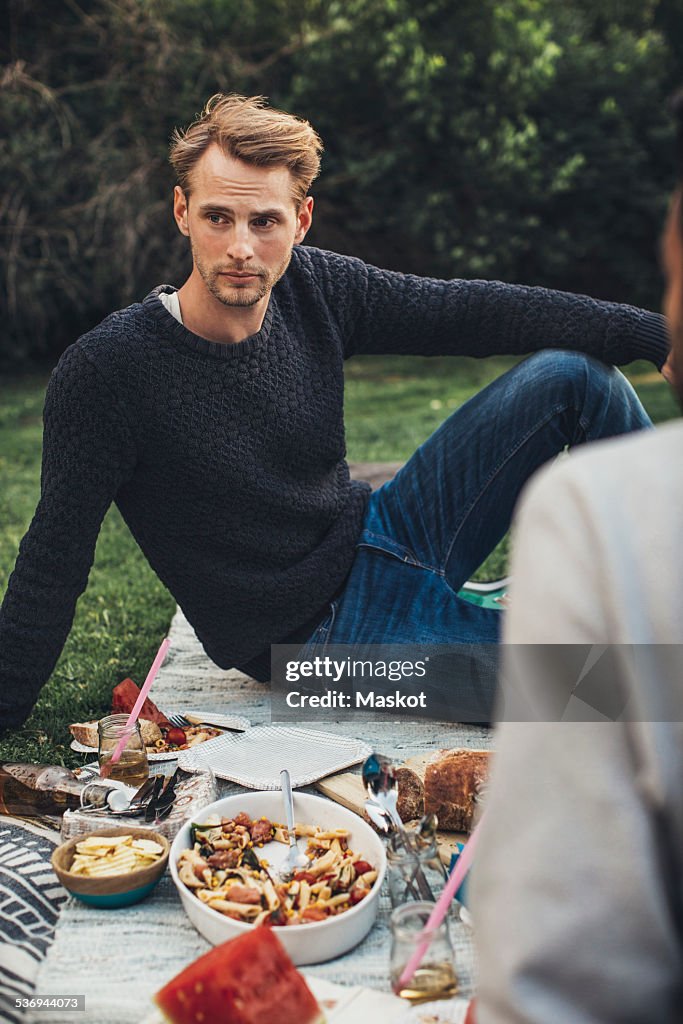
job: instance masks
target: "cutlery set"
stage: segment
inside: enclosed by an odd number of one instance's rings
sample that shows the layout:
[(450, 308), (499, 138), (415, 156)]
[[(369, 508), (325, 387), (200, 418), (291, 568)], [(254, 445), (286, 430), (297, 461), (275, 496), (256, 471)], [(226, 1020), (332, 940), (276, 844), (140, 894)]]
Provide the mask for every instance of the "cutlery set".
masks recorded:
[[(363, 763), (362, 778), (368, 797), (365, 803), (365, 810), (375, 826), (390, 837), (389, 842), (394, 850), (402, 849), (415, 860), (411, 876), (407, 880), (407, 889), (414, 898), (433, 902), (435, 897), (420, 863), (420, 853), (433, 842), (438, 822), (433, 814), (424, 816), (414, 832), (407, 831), (397, 811), (398, 791), (394, 769), (390, 760), (379, 754), (373, 754)], [(448, 877), (444, 868), (444, 880)]]
[(114, 810), (108, 806), (104, 807), (88, 807), (82, 808), (83, 812), (98, 815), (130, 817), (144, 817), (146, 822), (158, 823), (168, 817), (172, 810), (176, 795), (175, 790), (181, 774), (179, 768), (170, 776), (159, 774), (148, 778), (136, 792), (126, 807)]

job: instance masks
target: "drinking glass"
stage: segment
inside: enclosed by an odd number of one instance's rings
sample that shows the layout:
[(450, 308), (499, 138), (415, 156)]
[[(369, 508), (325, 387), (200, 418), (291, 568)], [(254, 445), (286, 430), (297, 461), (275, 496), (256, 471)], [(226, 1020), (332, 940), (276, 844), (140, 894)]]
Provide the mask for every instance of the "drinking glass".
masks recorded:
[(411, 980), (403, 986), (400, 982), (400, 977), (417, 946), (422, 932), (434, 908), (434, 902), (421, 901), (407, 903), (393, 911), (391, 918), (391, 951), (390, 970), (392, 986), (396, 994), (414, 1004), (426, 1001), (452, 997), (457, 993), (458, 985), (454, 961), (454, 952), (446, 919), (430, 933), (430, 942), (422, 961)]
[[(117, 763), (113, 765), (107, 777), (120, 781), (132, 787), (138, 788), (149, 777), (149, 768), (146, 749), (142, 739), (139, 722), (136, 722), (130, 731), (127, 742)], [(115, 714), (106, 717), (99, 721), (98, 726), (99, 741), (98, 758), (100, 769), (110, 765), (112, 754), (125, 730), (128, 714)]]
[(435, 838), (422, 838), (413, 831), (406, 830), (408, 842), (390, 842), (387, 848), (387, 878), (392, 910), (411, 901), (438, 900), (447, 880), (448, 876), (438, 854)]

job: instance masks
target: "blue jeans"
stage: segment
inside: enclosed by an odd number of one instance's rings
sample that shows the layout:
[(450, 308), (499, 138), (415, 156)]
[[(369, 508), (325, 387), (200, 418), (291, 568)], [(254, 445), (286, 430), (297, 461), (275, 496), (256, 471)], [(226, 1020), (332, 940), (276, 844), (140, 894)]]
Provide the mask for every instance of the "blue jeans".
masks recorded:
[(501, 612), (474, 605), (458, 596), (457, 592), (507, 532), (519, 493), (532, 473), (567, 447), (652, 426), (630, 382), (616, 369), (575, 351), (545, 350), (518, 364), (454, 412), (408, 461), (395, 478), (371, 495), (351, 572), (342, 591), (308, 642), (307, 648), (319, 654), (329, 644), (490, 644), (499, 641)]

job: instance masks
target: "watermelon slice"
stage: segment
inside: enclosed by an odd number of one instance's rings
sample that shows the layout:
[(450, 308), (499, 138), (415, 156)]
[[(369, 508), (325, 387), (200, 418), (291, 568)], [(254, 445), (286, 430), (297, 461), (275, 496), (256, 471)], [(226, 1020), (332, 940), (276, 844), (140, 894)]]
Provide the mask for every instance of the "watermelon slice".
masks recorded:
[[(112, 713), (130, 714), (133, 707), (140, 693), (140, 688), (128, 677), (115, 687), (112, 694)], [(150, 699), (146, 697), (138, 718), (154, 722), (160, 726), (170, 727), (171, 724), (167, 718)]]
[(324, 1024), (324, 1016), (301, 974), (296, 969), (279, 941), (270, 928), (258, 927), (245, 934), (216, 947), (189, 965), (154, 996), (155, 1002), (171, 1024), (195, 1024), (200, 1021), (213, 1024)]

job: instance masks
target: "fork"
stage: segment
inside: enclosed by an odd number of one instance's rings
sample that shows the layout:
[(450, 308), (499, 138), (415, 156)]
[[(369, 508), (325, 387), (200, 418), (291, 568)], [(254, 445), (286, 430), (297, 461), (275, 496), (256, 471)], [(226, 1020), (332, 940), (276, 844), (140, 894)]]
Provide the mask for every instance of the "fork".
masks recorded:
[[(211, 716), (205, 717), (198, 715), (191, 714), (190, 717), (179, 713), (173, 713), (166, 715), (173, 726), (184, 729), (198, 725), (212, 725)], [(242, 730), (238, 727), (231, 727), (215, 723), (215, 727), (225, 730), (238, 731)]]
[(169, 722), (175, 727), (184, 729), (190, 727), (193, 723), (183, 715), (178, 713), (172, 713), (167, 715)]

